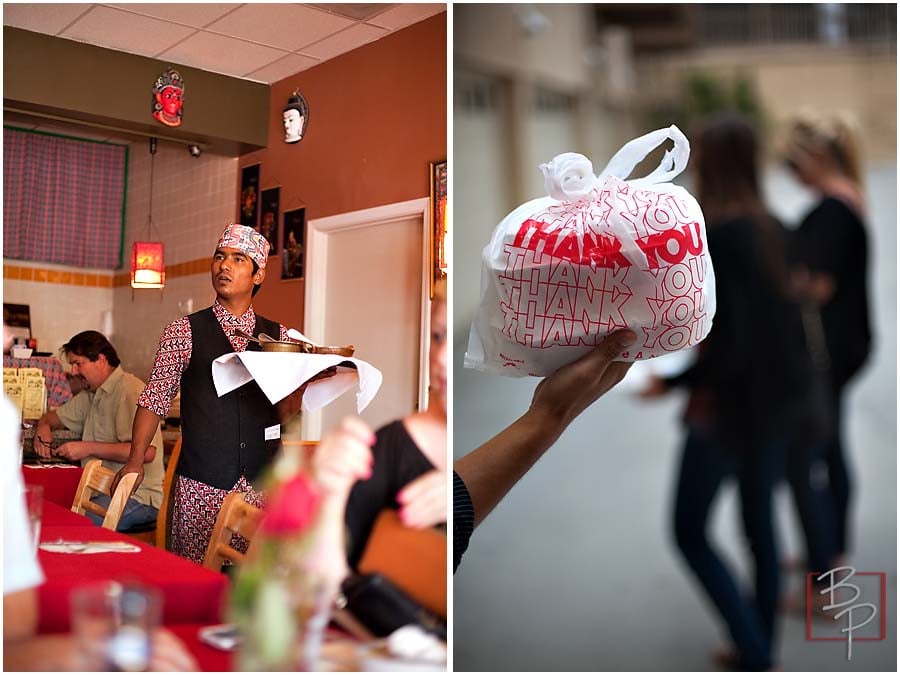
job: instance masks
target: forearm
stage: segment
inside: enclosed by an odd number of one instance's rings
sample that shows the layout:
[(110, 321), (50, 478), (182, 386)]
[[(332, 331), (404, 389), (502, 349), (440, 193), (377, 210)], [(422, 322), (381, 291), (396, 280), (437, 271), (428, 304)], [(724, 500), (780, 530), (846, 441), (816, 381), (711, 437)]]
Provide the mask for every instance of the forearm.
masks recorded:
[(58, 430), (65, 429), (65, 426), (59, 418), (55, 411), (48, 411), (38, 420), (36, 429), (39, 432), (43, 430)]
[[(88, 456), (120, 463), (125, 463), (130, 460), (132, 444), (130, 441), (118, 442), (80, 441), (82, 442), (71, 442), (67, 445), (76, 446), (76, 450), (79, 457), (88, 457)], [(154, 459), (156, 450), (155, 446), (150, 445), (144, 455), (144, 462), (149, 463)]]
[(132, 428), (132, 440), (129, 446), (129, 450), (124, 460), (126, 462), (136, 463), (140, 462), (145, 463), (152, 460), (157, 449), (150, 450), (152, 441), (160, 422), (161, 418), (151, 411), (139, 406), (136, 412)]
[(474, 511), (474, 526), (478, 526), (518, 481), (556, 441), (562, 430), (557, 420), (550, 419), (535, 410), (531, 409), (515, 422), (486, 443), (455, 462), (454, 468), (465, 484), (471, 497)]

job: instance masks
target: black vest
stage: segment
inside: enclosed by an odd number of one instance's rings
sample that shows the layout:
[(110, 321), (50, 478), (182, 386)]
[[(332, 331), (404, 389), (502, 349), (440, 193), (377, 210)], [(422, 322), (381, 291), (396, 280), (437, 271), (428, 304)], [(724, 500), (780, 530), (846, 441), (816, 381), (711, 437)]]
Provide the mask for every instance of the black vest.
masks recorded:
[[(208, 308), (188, 316), (192, 333), (192, 351), (190, 361), (181, 378), (182, 450), (177, 468), (179, 474), (219, 489), (232, 489), (242, 473), (252, 482), (270, 462), (279, 446), (280, 439), (265, 441), (265, 429), (280, 423), (275, 409), (254, 380), (221, 397), (217, 395), (212, 377), (211, 366), (214, 359), (234, 351), (212, 309)], [(280, 325), (257, 315), (254, 334), (280, 335)], [(247, 350), (259, 350), (259, 344), (250, 342)]]

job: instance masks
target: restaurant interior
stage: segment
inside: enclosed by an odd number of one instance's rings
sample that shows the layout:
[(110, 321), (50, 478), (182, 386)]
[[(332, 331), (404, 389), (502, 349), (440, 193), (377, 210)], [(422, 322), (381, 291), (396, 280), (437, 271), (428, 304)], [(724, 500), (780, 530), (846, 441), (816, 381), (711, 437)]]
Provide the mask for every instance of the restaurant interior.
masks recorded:
[[(4, 4), (4, 168), (3, 281), (4, 320), (16, 343), (4, 357), (4, 379), (23, 383), (29, 367), (41, 384), (43, 400), (18, 399), (27, 455), (35, 418), (71, 399), (75, 385), (61, 346), (80, 331), (99, 330), (115, 347), (124, 370), (147, 382), (165, 325), (211, 305), (216, 296), (210, 281), (210, 264), (217, 240), (228, 223), (242, 223), (261, 233), (270, 243), (266, 279), (252, 302), (256, 311), (322, 345), (354, 345), (356, 357), (374, 365), (384, 377), (379, 392), (360, 416), (372, 430), (428, 407), (430, 305), (436, 282), (446, 275), (446, 4), (30, 4)], [(46, 581), (38, 588), (37, 636), (73, 637), (78, 590), (88, 580), (129, 579), (162, 595), (156, 623), (167, 627), (162, 640), (177, 639), (195, 661), (154, 662), (161, 669), (228, 670), (252, 664), (210, 644), (233, 635), (201, 637), (202, 630), (224, 622), (234, 575), (215, 572), (166, 552), (165, 515), (139, 542), (111, 528), (86, 525), (77, 508), (89, 472), (41, 464), (25, 468), (25, 483), (43, 486), (39, 560)], [(322, 410), (298, 415), (281, 435), (309, 460), (317, 442), (358, 406), (353, 394), (346, 394)], [(325, 668), (364, 669), (359, 642), (325, 641)], [(177, 397), (163, 424), (166, 460), (181, 446)], [(46, 544), (70, 545), (73, 538), (100, 547), (90, 558), (47, 550)], [(175, 106), (158, 95), (175, 90), (180, 98)], [(54, 433), (54, 444), (72, 439), (65, 430)], [(177, 655), (168, 641), (153, 647)]]

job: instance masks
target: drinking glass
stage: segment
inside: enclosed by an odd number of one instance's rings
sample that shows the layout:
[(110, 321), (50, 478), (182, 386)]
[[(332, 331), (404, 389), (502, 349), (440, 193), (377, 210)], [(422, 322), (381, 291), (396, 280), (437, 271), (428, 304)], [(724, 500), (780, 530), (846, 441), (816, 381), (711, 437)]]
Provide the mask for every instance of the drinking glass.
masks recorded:
[(104, 582), (79, 588), (72, 592), (72, 626), (77, 641), (81, 669), (93, 671), (116, 671), (135, 672), (148, 670), (151, 662), (151, 649), (153, 632), (160, 626), (161, 612), (161, 596), (158, 590), (135, 583)]
[(33, 549), (36, 555), (40, 536), (43, 500), (43, 486), (39, 485), (26, 485), (24, 490), (27, 511), (31, 530)]

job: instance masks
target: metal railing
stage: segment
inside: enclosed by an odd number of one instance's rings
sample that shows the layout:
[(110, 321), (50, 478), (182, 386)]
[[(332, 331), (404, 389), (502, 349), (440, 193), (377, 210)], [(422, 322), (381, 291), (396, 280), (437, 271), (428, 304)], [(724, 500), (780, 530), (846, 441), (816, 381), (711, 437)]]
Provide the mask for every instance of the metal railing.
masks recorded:
[(709, 4), (696, 6), (695, 18), (698, 37), (701, 45), (715, 45), (815, 43), (839, 45), (858, 44), (896, 44), (896, 4), (820, 3), (816, 4)]

